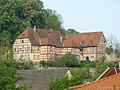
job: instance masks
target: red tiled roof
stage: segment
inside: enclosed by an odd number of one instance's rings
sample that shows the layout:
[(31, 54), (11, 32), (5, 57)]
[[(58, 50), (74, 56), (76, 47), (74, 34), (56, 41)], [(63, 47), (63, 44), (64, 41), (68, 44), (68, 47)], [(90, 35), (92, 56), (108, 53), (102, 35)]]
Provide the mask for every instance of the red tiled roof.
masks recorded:
[[(31, 45), (53, 45), (57, 47), (64, 47), (62, 46), (67, 47), (80, 47), (80, 41), (84, 41), (83, 46), (83, 47), (90, 46), (97, 46), (99, 42), (101, 35), (103, 35), (103, 33), (102, 32), (98, 32), (84, 33), (72, 34), (68, 34), (66, 37), (68, 38), (63, 37), (65, 36), (63, 35), (58, 31), (49, 30), (45, 29), (36, 29), (36, 31), (34, 31), (34, 28), (27, 28), (24, 32), (20, 34), (17, 38), (29, 38), (31, 43), (33, 44)], [(64, 45), (60, 43), (60, 37), (62, 36), (64, 41)], [(89, 44), (90, 39), (91, 40), (94, 42), (91, 44)]]
[(116, 74), (120, 72), (120, 69), (115, 67), (109, 67), (97, 80), (110, 76)]
[(64, 37), (62, 38), (65, 39), (64, 35), (63, 35), (58, 31), (49, 30), (45, 29), (36, 29), (36, 31), (34, 31), (34, 28), (28, 28), (16, 38), (19, 38), (17, 39), (22, 38), (29, 38), (31, 43), (33, 44), (31, 45), (53, 45), (59, 47), (61, 46), (60, 41), (60, 36)]
[[(101, 35), (103, 35), (103, 33), (101, 32), (91, 32), (87, 33), (81, 33), (71, 34), (67, 34), (68, 36), (67, 35), (67, 40), (65, 41), (69, 40), (67, 41), (74, 40), (75, 44), (78, 46), (80, 46), (80, 41), (84, 41), (83, 45), (84, 47), (87, 46), (97, 46), (99, 42)], [(92, 40), (94, 42), (91, 44), (88, 43)], [(69, 45), (68, 43), (67, 45)]]
[(120, 90), (120, 73), (117, 74), (115, 74), (102, 79), (101, 79), (88, 83), (76, 86), (70, 87), (64, 90)]

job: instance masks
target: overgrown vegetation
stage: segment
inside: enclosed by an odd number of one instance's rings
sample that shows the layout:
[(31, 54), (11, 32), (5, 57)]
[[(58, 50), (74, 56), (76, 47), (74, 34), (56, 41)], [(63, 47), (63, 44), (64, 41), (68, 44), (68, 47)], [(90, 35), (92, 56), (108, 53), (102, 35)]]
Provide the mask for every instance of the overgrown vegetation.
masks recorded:
[(69, 76), (65, 76), (59, 79), (53, 80), (54, 76), (48, 84), (48, 89), (46, 90), (65, 90), (63, 89), (67, 88), (71, 86), (75, 86), (78, 85), (83, 84), (85, 79), (86, 79), (87, 73), (86, 71), (79, 68), (77, 69), (71, 68), (73, 69), (70, 69), (72, 76), (70, 80), (68, 77)]
[(5, 55), (3, 60), (0, 60), (0, 62), (5, 64), (7, 67), (11, 67), (16, 69), (19, 70), (23, 70), (34, 69), (34, 65), (33, 65), (32, 61), (28, 61), (22, 60), (17, 61), (13, 59), (13, 54), (14, 53), (10, 52), (6, 54)]
[(0, 61), (0, 90), (27, 90), (31, 87), (25, 85), (21, 87), (16, 87), (16, 82), (22, 80), (26, 79), (24, 78), (26, 77), (16, 76), (18, 75), (16, 67), (15, 62), (11, 60), (9, 59), (11, 59), (12, 55), (9, 56), (9, 54), (7, 57), (9, 60), (4, 60)]
[(77, 67), (79, 64), (79, 62), (75, 55), (70, 53), (70, 52), (67, 53), (61, 57), (59, 58), (58, 59), (56, 55), (50, 59), (50, 60), (46, 62), (47, 61), (41, 61), (40, 64), (42, 64), (44, 66), (57, 67)]
[[(54, 10), (48, 9), (44, 9), (44, 5), (42, 1), (40, 0), (0, 0), (0, 46), (10, 46), (14, 41), (19, 34), (28, 27), (32, 27), (36, 26), (38, 28), (50, 29), (57, 30), (64, 34), (65, 34), (66, 31), (62, 25), (63, 22), (62, 19), (61, 15), (59, 14)], [(76, 32), (75, 30), (71, 32), (73, 33)]]

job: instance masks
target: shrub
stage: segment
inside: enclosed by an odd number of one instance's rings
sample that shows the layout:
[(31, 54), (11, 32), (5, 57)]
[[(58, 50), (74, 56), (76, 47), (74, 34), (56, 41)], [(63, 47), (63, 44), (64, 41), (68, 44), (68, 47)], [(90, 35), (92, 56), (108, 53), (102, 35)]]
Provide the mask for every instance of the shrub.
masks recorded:
[(109, 64), (108, 62), (108, 67), (115, 67), (115, 64), (111, 62)]
[(41, 63), (43, 67), (49, 66), (48, 65), (48, 63), (46, 61), (42, 60), (41, 62), (40, 60), (40, 65)]
[(104, 56), (99, 59), (103, 62), (106, 60), (106, 56)]
[(92, 61), (81, 61), (80, 66), (82, 68), (88, 68), (92, 67), (95, 68), (96, 66), (96, 62)]
[(61, 66), (66, 67), (74, 67), (79, 65), (79, 61), (75, 55), (70, 53), (69, 51), (68, 53), (67, 53), (58, 59), (59, 63), (60, 61)]

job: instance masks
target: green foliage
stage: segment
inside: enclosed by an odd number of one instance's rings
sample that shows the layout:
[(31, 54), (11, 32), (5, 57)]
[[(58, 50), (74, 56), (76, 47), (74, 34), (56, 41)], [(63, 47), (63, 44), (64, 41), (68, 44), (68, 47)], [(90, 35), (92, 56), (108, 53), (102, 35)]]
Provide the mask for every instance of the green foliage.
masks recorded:
[(45, 61), (40, 61), (40, 64), (44, 67), (48, 67), (48, 63)]
[(78, 32), (74, 29), (68, 29), (66, 32), (70, 34), (75, 33), (80, 33)]
[(103, 62), (105, 62), (106, 58), (106, 56), (104, 56), (99, 59)]
[(18, 74), (15, 68), (11, 67), (12, 66), (7, 66), (5, 62), (4, 61), (0, 61), (0, 90), (28, 90), (28, 88), (31, 88), (25, 85), (21, 87), (16, 87), (16, 82), (22, 80), (26, 79), (24, 78), (26, 77), (17, 76)]
[(56, 14), (58, 13), (54, 10), (47, 9), (46, 11), (45, 9), (46, 18), (45, 16), (46, 22), (46, 28), (48, 29), (59, 30), (63, 29), (62, 24), (62, 18), (60, 14)]
[(115, 67), (115, 63), (111, 62), (109, 62), (108, 65), (108, 67)]
[(5, 46), (8, 43), (12, 43), (19, 34), (28, 26), (33, 27), (35, 25), (40, 28), (44, 28), (45, 26), (45, 20), (43, 7), (43, 3), (39, 0), (0, 0), (0, 34), (1, 32), (0, 39), (0, 43), (1, 45), (4, 41)]
[(64, 34), (65, 34), (66, 30), (62, 27), (62, 22), (63, 24), (62, 18), (60, 14), (57, 14), (57, 12), (53, 10), (48, 9), (46, 10), (44, 9), (43, 2), (40, 0), (0, 0), (0, 45), (5, 46), (9, 46), (9, 44), (13, 44), (14, 41), (18, 35), (26, 29), (26, 27), (32, 27), (36, 26), (38, 28), (43, 28), (57, 30)]
[(106, 63), (100, 62), (98, 63), (97, 64), (95, 70), (95, 75), (93, 80), (95, 80), (107, 69), (108, 65)]
[(41, 61), (40, 64), (42, 64), (44, 66), (57, 67), (77, 67), (79, 64), (79, 62), (75, 55), (70, 53), (66, 53), (66, 54), (59, 58), (58, 59), (56, 55), (52, 57), (51, 58), (49, 61), (45, 62), (46, 61)]
[(16, 76), (16, 70), (15, 69), (11, 67), (7, 67), (7, 66), (1, 63), (0, 64), (0, 90), (16, 90), (16, 84), (15, 84), (18, 80), (22, 80), (24, 78), (20, 77), (16, 77), (15, 74)]
[(72, 76), (71, 80), (70, 78), (69, 80), (67, 76), (65, 76), (59, 79), (53, 80), (53, 77), (52, 79), (48, 84), (48, 89), (46, 90), (65, 90), (63, 89), (67, 88), (71, 86), (75, 86), (78, 85), (83, 84), (83, 82), (85, 79), (85, 73), (82, 69), (78, 68), (79, 69), (72, 69), (74, 68), (70, 69)]
[(81, 61), (80, 63), (80, 67), (83, 68), (91, 68), (89, 67), (95, 68), (96, 67), (96, 63), (98, 62), (90, 61)]
[(17, 68), (15, 69), (20, 70), (24, 70), (33, 69), (34, 67), (33, 63), (31, 62), (33, 61), (25, 61), (23, 60), (19, 61), (19, 62), (13, 59), (13, 54), (14, 53), (10, 52), (6, 54), (4, 58), (4, 60), (0, 60), (0, 62), (4, 63), (7, 67)]
[(67, 53), (58, 59), (59, 63), (60, 61), (61, 66), (68, 67), (73, 67), (78, 66), (79, 62), (77, 58), (74, 54), (72, 54), (69, 52)]

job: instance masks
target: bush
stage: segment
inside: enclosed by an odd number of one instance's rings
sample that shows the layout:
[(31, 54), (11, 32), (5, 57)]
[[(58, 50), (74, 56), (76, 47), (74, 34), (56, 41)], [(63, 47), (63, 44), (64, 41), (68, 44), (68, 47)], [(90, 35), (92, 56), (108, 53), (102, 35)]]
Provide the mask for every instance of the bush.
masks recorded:
[(99, 59), (103, 62), (106, 60), (106, 56), (104, 56)]
[(75, 55), (70, 53), (71, 52), (67, 53), (58, 59), (58, 61), (61, 63), (58, 63), (62, 65), (60, 66), (67, 67), (75, 67), (79, 65), (79, 61)]
[(40, 61), (40, 65), (41, 63), (45, 68), (45, 66), (56, 67), (75, 67), (79, 66), (79, 62), (75, 55), (70, 53), (66, 53), (66, 54), (59, 58), (57, 58), (56, 54), (53, 58), (52, 56), (50, 60), (46, 62), (47, 61)]
[(81, 69), (80, 68), (76, 69), (72, 68), (73, 69), (70, 69), (72, 76), (70, 80), (67, 76), (64, 76), (61, 78), (54, 80), (53, 81), (53, 77), (51, 80), (48, 84), (48, 89), (46, 90), (64, 90), (64, 89), (69, 87), (78, 85), (83, 84), (83, 82), (85, 79), (85, 72)]
[(95, 80), (107, 69), (108, 65), (106, 63), (100, 62), (96, 64), (95, 75), (93, 80)]
[(43, 60), (44, 61), (40, 61), (40, 64), (44, 67), (48, 66), (48, 63), (47, 62)]
[(115, 67), (115, 64), (111, 62), (109, 64), (108, 62), (108, 67)]
[(96, 62), (92, 61), (81, 61), (80, 66), (82, 68), (88, 68), (92, 67), (95, 68), (96, 66)]

